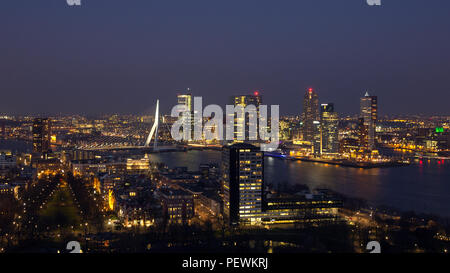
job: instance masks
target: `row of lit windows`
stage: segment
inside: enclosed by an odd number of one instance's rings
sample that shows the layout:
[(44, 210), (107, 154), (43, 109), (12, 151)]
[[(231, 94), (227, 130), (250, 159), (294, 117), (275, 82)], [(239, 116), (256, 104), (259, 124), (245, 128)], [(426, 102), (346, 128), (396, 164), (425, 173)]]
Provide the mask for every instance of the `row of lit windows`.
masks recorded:
[[(253, 183), (255, 181), (251, 181), (252, 183), (242, 183), (238, 184), (241, 186), (239, 187), (252, 186), (261, 186), (261, 183)], [(242, 182), (246, 182), (244, 181), (239, 181)]]
[(241, 184), (240, 188), (239, 186), (240, 190), (261, 190), (262, 185), (261, 184), (257, 184), (252, 186), (249, 184)]

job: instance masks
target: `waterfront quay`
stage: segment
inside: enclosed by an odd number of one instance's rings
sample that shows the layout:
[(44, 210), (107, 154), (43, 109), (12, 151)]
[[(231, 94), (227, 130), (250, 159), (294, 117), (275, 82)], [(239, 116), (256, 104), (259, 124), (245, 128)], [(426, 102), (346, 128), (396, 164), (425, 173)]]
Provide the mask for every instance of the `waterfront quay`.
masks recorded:
[(278, 158), (286, 160), (312, 162), (326, 164), (335, 165), (345, 167), (361, 168), (366, 169), (374, 168), (397, 167), (405, 166), (410, 165), (410, 160), (394, 160), (378, 162), (368, 161), (356, 161), (344, 159), (326, 159), (306, 157), (294, 156), (285, 155), (274, 153), (267, 152), (264, 156)]

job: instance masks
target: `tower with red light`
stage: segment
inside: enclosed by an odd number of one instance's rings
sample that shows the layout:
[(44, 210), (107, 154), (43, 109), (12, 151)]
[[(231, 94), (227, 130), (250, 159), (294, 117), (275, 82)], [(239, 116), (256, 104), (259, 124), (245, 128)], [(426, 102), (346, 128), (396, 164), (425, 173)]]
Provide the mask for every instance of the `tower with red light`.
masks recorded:
[(314, 142), (317, 129), (317, 123), (320, 122), (319, 104), (318, 95), (312, 87), (307, 88), (304, 96), (303, 105), (303, 125), (302, 129), (303, 135), (303, 139), (312, 143)]
[(367, 145), (366, 149), (371, 150), (375, 148), (376, 130), (376, 124), (378, 115), (377, 112), (377, 96), (370, 96), (367, 91), (364, 96), (360, 100), (360, 116), (363, 120), (364, 124), (368, 130), (367, 141)]

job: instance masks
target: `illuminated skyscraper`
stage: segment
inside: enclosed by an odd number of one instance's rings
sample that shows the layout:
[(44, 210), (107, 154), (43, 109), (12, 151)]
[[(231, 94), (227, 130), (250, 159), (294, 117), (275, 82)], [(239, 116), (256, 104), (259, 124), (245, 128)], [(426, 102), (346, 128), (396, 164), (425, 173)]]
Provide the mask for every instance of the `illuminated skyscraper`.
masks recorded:
[(369, 126), (365, 125), (364, 120), (363, 118), (359, 118), (358, 121), (358, 143), (359, 147), (364, 149), (368, 149), (368, 127)]
[[(177, 97), (177, 101), (179, 105), (185, 105), (187, 107), (187, 111), (192, 111), (192, 96), (189, 92), (188, 94), (178, 94)], [(187, 89), (188, 91), (191, 89)]]
[(312, 88), (308, 88), (304, 96), (303, 107), (303, 119), (304, 117), (303, 124), (303, 139), (313, 144), (315, 138), (314, 136), (317, 129), (317, 124), (315, 124), (315, 121), (318, 122), (320, 121), (319, 109), (319, 105), (317, 93)]
[(337, 154), (339, 149), (338, 134), (338, 123), (339, 121), (337, 112), (334, 111), (334, 103), (328, 103), (326, 104), (321, 104), (320, 111), (321, 109), (321, 133), (322, 139), (321, 154)]
[(313, 135), (312, 146), (312, 150), (314, 157), (320, 157), (322, 153), (322, 136), (321, 132), (322, 128), (320, 121), (313, 121)]
[[(234, 113), (234, 140), (237, 141), (239, 137), (244, 137), (245, 141), (249, 142), (249, 126), (257, 126), (253, 128), (258, 128), (259, 108), (262, 102), (262, 96), (260, 96), (259, 92), (255, 91), (253, 94), (249, 95), (231, 96), (231, 103), (235, 106), (239, 105), (244, 108), (250, 105), (254, 105), (257, 111), (256, 124), (250, 119), (248, 114), (244, 113), (243, 115), (239, 115), (236, 113)], [(246, 127), (243, 130), (245, 135), (241, 136), (242, 125)]]
[(264, 183), (263, 169), (264, 159), (263, 152), (258, 148), (250, 144), (244, 143), (239, 143), (229, 146), (225, 146), (222, 153), (222, 189), (224, 208), (224, 215), (231, 225), (243, 224), (244, 225), (251, 225), (260, 224), (261, 218)]
[[(178, 105), (184, 105), (186, 108), (186, 112), (188, 112), (190, 113), (189, 118), (190, 116), (190, 120), (184, 120), (183, 123), (186, 124), (186, 123), (190, 124), (191, 128), (191, 138), (193, 138), (193, 131), (195, 122), (194, 118), (194, 114), (192, 104), (193, 101), (192, 94), (188, 93), (184, 94), (178, 94), (177, 97), (177, 101)], [(190, 91), (190, 87), (186, 90), (189, 92)]]
[(50, 148), (51, 138), (51, 120), (47, 118), (35, 118), (33, 124), (32, 132), (33, 138), (33, 152), (41, 157), (42, 157), (51, 152), (51, 146)]
[(371, 150), (375, 148), (376, 129), (377, 115), (377, 96), (370, 96), (368, 92), (366, 92), (365, 96), (361, 98), (361, 104), (360, 102), (361, 111), (360, 115), (363, 120), (364, 124), (367, 128), (367, 149)]

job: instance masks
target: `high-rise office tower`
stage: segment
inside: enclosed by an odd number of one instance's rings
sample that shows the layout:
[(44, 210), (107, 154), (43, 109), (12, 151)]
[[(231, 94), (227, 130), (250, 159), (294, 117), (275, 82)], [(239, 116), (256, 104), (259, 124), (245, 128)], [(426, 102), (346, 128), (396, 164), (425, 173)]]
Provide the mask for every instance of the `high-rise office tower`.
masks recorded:
[[(246, 112), (242, 115), (238, 115), (237, 113), (234, 113), (234, 140), (237, 141), (239, 137), (243, 137), (247, 143), (249, 140), (249, 126), (257, 126), (253, 128), (258, 128), (259, 114), (259, 107), (262, 102), (262, 97), (257, 90), (252, 95), (247, 95), (231, 96), (231, 103), (235, 106), (239, 105), (244, 108), (249, 105), (255, 105), (257, 113), (256, 121), (255, 125)], [(244, 134), (243, 136), (241, 134), (242, 126), (244, 126), (243, 130)]]
[(312, 150), (314, 157), (320, 157), (322, 153), (322, 136), (321, 132), (322, 128), (320, 121), (313, 121), (313, 133)]
[(246, 225), (260, 224), (261, 218), (264, 183), (263, 169), (264, 159), (263, 153), (259, 148), (247, 143), (238, 143), (230, 146), (225, 146), (222, 153), (222, 189), (224, 209), (224, 215), (231, 225), (235, 225), (239, 224)]
[[(187, 107), (187, 111), (192, 111), (192, 94), (188, 93), (186, 94), (178, 94), (177, 97), (177, 101), (179, 105), (185, 105)], [(186, 89), (189, 91), (190, 91), (190, 89)]]
[(361, 98), (360, 105), (360, 116), (363, 120), (364, 124), (367, 128), (368, 133), (367, 134), (367, 149), (371, 150), (375, 148), (376, 129), (377, 115), (377, 96), (370, 96), (368, 92), (366, 92), (365, 96)]
[(33, 124), (32, 132), (33, 138), (33, 153), (39, 154), (41, 156), (51, 152), (51, 146), (50, 148), (51, 138), (51, 120), (47, 118), (35, 118)]
[(321, 129), (322, 141), (321, 154), (337, 154), (339, 149), (338, 134), (338, 123), (339, 121), (337, 112), (334, 111), (334, 103), (328, 103), (326, 104), (321, 104), (320, 110), (321, 114)]
[(315, 137), (314, 137), (317, 125), (314, 123), (315, 121), (320, 122), (319, 107), (318, 96), (316, 92), (312, 88), (308, 88), (304, 96), (303, 107), (303, 139), (312, 143), (313, 144)]
[[(192, 104), (193, 100), (192, 95), (191, 93), (188, 93), (184, 94), (178, 94), (177, 97), (177, 101), (178, 105), (184, 105), (186, 108), (186, 112), (188, 112), (190, 113), (189, 118), (190, 116), (190, 121), (187, 120), (182, 122), (185, 124), (184, 122), (186, 122), (190, 124), (191, 130), (191, 138), (193, 138), (194, 132), (194, 124), (195, 124), (193, 107)], [(188, 87), (187, 92), (191, 91), (190, 90)]]
[(368, 127), (369, 126), (365, 125), (364, 120), (363, 118), (359, 118), (358, 121), (358, 143), (359, 147), (364, 149), (368, 149)]

